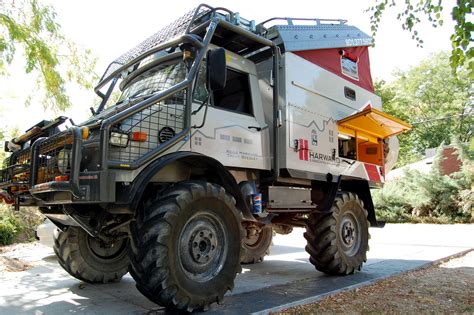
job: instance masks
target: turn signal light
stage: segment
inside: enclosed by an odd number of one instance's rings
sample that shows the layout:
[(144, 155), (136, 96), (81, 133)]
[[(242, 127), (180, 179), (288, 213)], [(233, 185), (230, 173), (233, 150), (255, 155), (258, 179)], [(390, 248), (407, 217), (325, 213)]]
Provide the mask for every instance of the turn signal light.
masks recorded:
[(57, 176), (55, 177), (55, 181), (60, 182), (64, 182), (69, 180), (67, 179), (69, 179), (67, 175), (60, 175), (62, 176)]
[(145, 142), (147, 141), (147, 133), (143, 132), (132, 132), (132, 141)]
[(89, 128), (85, 126), (86, 127), (82, 127), (81, 130), (82, 135), (82, 139), (85, 140), (89, 137)]

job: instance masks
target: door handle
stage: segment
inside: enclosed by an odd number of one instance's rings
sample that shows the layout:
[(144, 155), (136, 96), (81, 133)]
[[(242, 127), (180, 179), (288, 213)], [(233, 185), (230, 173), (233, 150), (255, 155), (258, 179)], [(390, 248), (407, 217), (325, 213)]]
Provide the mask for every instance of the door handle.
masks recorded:
[(255, 129), (256, 131), (260, 131), (263, 129), (261, 127), (255, 126), (248, 126), (248, 129)]

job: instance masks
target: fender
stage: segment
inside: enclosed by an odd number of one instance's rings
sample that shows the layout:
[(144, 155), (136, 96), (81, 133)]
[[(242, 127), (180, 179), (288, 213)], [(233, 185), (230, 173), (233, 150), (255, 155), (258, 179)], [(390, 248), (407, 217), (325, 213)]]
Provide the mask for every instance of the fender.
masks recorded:
[(213, 176), (207, 179), (213, 183), (221, 185), (229, 193), (236, 199), (236, 206), (242, 213), (243, 217), (247, 220), (256, 221), (245, 202), (235, 179), (229, 171), (217, 160), (199, 153), (181, 151), (168, 154), (161, 157), (148, 165), (135, 179), (123, 195), (128, 199), (123, 201), (129, 205), (133, 212), (138, 206), (148, 184), (155, 174), (171, 163), (178, 161), (193, 165), (199, 166), (205, 169), (207, 174)]
[(367, 218), (370, 223), (372, 227), (383, 227), (385, 224), (385, 222), (376, 220), (375, 208), (373, 202), (370, 191), (369, 182), (365, 180), (358, 180), (350, 179), (344, 180), (344, 178), (341, 182), (340, 187), (342, 191), (346, 191), (351, 192), (357, 194), (359, 198), (363, 201), (364, 205), (368, 212), (368, 218)]

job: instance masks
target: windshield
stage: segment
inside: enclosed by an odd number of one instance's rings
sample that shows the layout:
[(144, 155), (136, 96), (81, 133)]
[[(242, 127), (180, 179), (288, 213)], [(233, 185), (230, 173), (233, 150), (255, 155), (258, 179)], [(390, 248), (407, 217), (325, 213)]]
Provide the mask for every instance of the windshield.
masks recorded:
[[(181, 58), (169, 60), (155, 66), (152, 65), (153, 60), (156, 60), (156, 55), (154, 59), (145, 60), (140, 68), (129, 74), (118, 82), (115, 86), (118, 87), (111, 95), (108, 99), (104, 108), (107, 111), (115, 107), (114, 105), (135, 103), (145, 99), (158, 92), (164, 91), (186, 79), (187, 72), (185, 64)], [(194, 101), (203, 102), (208, 98), (208, 92), (206, 86), (206, 67), (204, 61), (200, 66), (197, 78), (197, 84), (194, 89), (193, 97)], [(176, 93), (175, 97), (182, 98), (184, 95), (184, 91)], [(150, 69), (144, 69), (148, 64)]]
[(186, 68), (181, 59), (172, 64), (167, 64), (159, 66), (137, 76), (130, 81), (126, 83), (118, 102), (122, 102), (126, 100), (132, 100), (136, 98), (143, 98), (151, 95), (157, 92), (166, 90), (184, 80), (186, 75)]

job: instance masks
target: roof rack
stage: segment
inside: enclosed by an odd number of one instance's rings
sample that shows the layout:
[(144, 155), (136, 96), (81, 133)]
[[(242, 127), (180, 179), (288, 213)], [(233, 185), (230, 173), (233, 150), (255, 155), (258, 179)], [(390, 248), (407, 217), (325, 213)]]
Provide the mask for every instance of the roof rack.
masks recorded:
[[(365, 45), (372, 45), (372, 39), (355, 27), (347, 25), (347, 20), (335, 19), (274, 17), (258, 24), (253, 20), (242, 18), (239, 13), (220, 7), (213, 7), (206, 4), (202, 4), (197, 7), (151, 36), (113, 61), (106, 70), (96, 87), (96, 91), (103, 86), (104, 82), (127, 64), (164, 43), (170, 41), (186, 34), (194, 34), (201, 35), (205, 33), (206, 25), (213, 18), (217, 18), (250, 32), (265, 39), (271, 40), (283, 47), (285, 51), (291, 51)], [(235, 31), (228, 28), (219, 33), (215, 33), (214, 43), (229, 50), (258, 60), (261, 56), (266, 57), (266, 53), (261, 53), (262, 46), (253, 42), (247, 37), (238, 38), (227, 34)], [(273, 21), (284, 21), (284, 23), (276, 23), (268, 28), (264, 25)]]
[(331, 19), (309, 18), (302, 18), (282, 17), (273, 17), (258, 24), (259, 26), (263, 26), (269, 22), (274, 21), (286, 21), (287, 25), (293, 26), (295, 21), (311, 21), (315, 22), (315, 25), (328, 24), (346, 24), (348, 20), (340, 19)]

